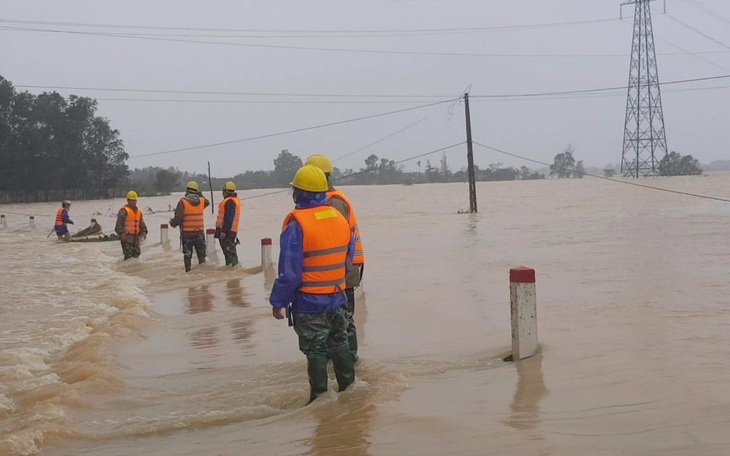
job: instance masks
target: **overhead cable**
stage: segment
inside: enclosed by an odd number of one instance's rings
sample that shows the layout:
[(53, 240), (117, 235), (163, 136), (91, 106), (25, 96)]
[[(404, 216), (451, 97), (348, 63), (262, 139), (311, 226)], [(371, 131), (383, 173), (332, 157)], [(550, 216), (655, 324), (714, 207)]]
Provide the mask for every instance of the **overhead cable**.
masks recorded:
[(38, 21), (22, 20), (0, 19), (0, 23), (35, 25), (52, 26), (121, 29), (154, 30), (198, 32), (263, 33), (329, 34), (360, 34), (365, 33), (376, 34), (399, 33), (460, 32), (503, 31), (566, 26), (620, 21), (619, 17), (600, 19), (545, 23), (496, 26), (461, 27), (439, 28), (395, 29), (336, 29), (324, 30), (290, 29), (252, 29), (230, 28), (209, 28), (131, 25), (70, 22)]
[(146, 154), (129, 156), (129, 159), (175, 153), (234, 144), (285, 135), (339, 125), (370, 119), (379, 117), (386, 116), (429, 107), (451, 102), (459, 100), (455, 97), (454, 99), (436, 102), (397, 110), (350, 119), (296, 129), (280, 132), (228, 141), (203, 145)]
[[(712, 196), (674, 190), (656, 187), (631, 181), (616, 179), (604, 176), (596, 175), (586, 172), (571, 170), (572, 172), (616, 183), (628, 185), (658, 191), (705, 199), (730, 203), (730, 199), (721, 198)], [(484, 148), (509, 156), (530, 162), (550, 167), (550, 164), (537, 160), (522, 156), (474, 141), (473, 143)]]

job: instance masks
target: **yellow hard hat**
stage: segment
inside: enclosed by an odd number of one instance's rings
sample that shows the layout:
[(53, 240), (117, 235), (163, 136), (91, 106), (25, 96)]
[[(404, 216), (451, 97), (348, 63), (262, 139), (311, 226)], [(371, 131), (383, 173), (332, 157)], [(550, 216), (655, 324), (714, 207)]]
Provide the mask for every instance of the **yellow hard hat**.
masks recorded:
[(316, 166), (320, 169), (325, 173), (333, 173), (333, 166), (331, 162), (325, 155), (319, 154), (314, 154), (307, 158), (305, 165), (312, 165)]
[(138, 196), (136, 192), (134, 191), (129, 191), (126, 196), (127, 199), (130, 200), (134, 200), (134, 201), (138, 200)]
[(197, 182), (195, 181), (189, 181), (186, 185), (186, 189), (190, 189), (195, 191), (197, 192), (199, 191), (199, 187)]
[(294, 177), (293, 181), (290, 183), (292, 187), (308, 192), (317, 193), (326, 192), (329, 188), (326, 177), (323, 171), (316, 166), (309, 164), (311, 165), (305, 165), (298, 170)]
[(236, 186), (234, 182), (230, 181), (229, 181), (225, 183), (223, 187), (223, 190), (228, 191), (236, 191)]

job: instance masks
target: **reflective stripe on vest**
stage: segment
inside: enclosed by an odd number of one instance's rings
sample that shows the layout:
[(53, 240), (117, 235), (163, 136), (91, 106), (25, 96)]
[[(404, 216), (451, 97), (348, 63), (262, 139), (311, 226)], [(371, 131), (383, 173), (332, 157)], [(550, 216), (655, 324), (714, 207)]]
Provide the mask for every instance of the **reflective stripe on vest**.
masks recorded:
[(184, 207), (184, 213), (182, 225), (182, 230), (185, 232), (204, 232), (204, 220), (205, 200), (201, 195), (200, 202), (197, 206), (192, 205), (189, 201), (183, 198), (182, 200)]
[(66, 226), (66, 224), (63, 220), (63, 212), (66, 208), (62, 207), (58, 209), (56, 216), (55, 222), (55, 226)]
[(313, 208), (293, 210), (284, 221), (283, 230), (294, 218), (302, 229), (303, 239), (303, 263), (302, 282), (299, 288), (300, 292), (315, 294), (332, 294), (345, 290), (345, 283), (347, 252), (350, 241), (351, 233), (348, 223), (337, 211), (329, 206), (318, 206)]
[(125, 234), (130, 235), (138, 235), (140, 228), (140, 223), (142, 216), (141, 210), (137, 209), (135, 212), (132, 208), (126, 205), (122, 207), (126, 210), (125, 229)]
[(231, 227), (230, 232), (237, 233), (238, 229), (241, 211), (241, 204), (240, 200), (236, 197), (227, 197), (219, 204), (216, 228), (222, 228), (224, 222), (225, 208), (227, 201), (234, 201), (235, 205), (235, 212), (233, 221)]
[(334, 198), (338, 198), (344, 202), (348, 209), (348, 222), (356, 237), (356, 245), (353, 264), (358, 265), (364, 264), (365, 260), (361, 236), (356, 216), (351, 204), (344, 194), (338, 190), (334, 189), (327, 192), (328, 199)]

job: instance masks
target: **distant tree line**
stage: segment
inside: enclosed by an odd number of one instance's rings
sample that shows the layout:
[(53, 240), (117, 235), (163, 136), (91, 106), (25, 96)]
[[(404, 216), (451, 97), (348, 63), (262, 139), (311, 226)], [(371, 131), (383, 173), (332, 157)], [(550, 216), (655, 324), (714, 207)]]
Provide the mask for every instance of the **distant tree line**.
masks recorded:
[(71, 96), (67, 99), (55, 92), (45, 93), (38, 95), (16, 91), (11, 82), (0, 75), (0, 193), (25, 195), (31, 200), (56, 199), (67, 193), (71, 195), (82, 195), (87, 198), (106, 197), (125, 183), (128, 172), (125, 162), (128, 157), (118, 131), (111, 127), (108, 120), (96, 115), (97, 101), (91, 98)]
[[(684, 156), (676, 152), (672, 151), (660, 160), (658, 165), (659, 175), (664, 177), (691, 175), (700, 175), (703, 171), (701, 166), (698, 160), (689, 155)], [(583, 164), (582, 160), (577, 162), (573, 156), (575, 149), (570, 143), (562, 153), (557, 154), (554, 159), (554, 163), (550, 167), (550, 176), (556, 175), (559, 178), (581, 178), (588, 174)], [(603, 169), (605, 177), (614, 178), (617, 174), (617, 170), (613, 168)]]

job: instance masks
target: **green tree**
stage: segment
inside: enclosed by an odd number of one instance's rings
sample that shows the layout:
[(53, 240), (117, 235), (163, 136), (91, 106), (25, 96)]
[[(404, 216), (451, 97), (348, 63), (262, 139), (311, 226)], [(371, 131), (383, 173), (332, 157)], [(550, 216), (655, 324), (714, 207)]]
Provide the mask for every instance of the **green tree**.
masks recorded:
[(285, 148), (274, 161), (274, 169), (273, 176), (276, 183), (282, 187), (287, 187), (298, 170), (302, 167), (303, 163), (301, 158), (292, 154)]
[(672, 151), (661, 160), (659, 164), (659, 171), (661, 176), (701, 175), (703, 171), (699, 161), (690, 155), (683, 156), (676, 152)]
[(372, 154), (370, 156), (365, 159), (365, 163), (367, 171), (368, 170), (373, 170), (377, 169), (378, 165), (378, 158), (376, 155)]
[(580, 160), (576, 163), (575, 168), (573, 173), (573, 177), (579, 178), (583, 178), (585, 176), (586, 172), (584, 165), (582, 160)]
[(160, 169), (155, 175), (155, 181), (154, 185), (156, 190), (161, 193), (170, 193), (179, 185), (181, 176), (182, 175), (179, 171), (174, 168)]
[(616, 176), (617, 173), (615, 169), (604, 169), (604, 176), (608, 178), (612, 178)]
[(557, 178), (571, 178), (575, 169), (575, 160), (573, 156), (575, 150), (571, 143), (564, 150), (563, 152), (555, 156), (553, 165), (550, 165), (550, 176), (557, 174)]

